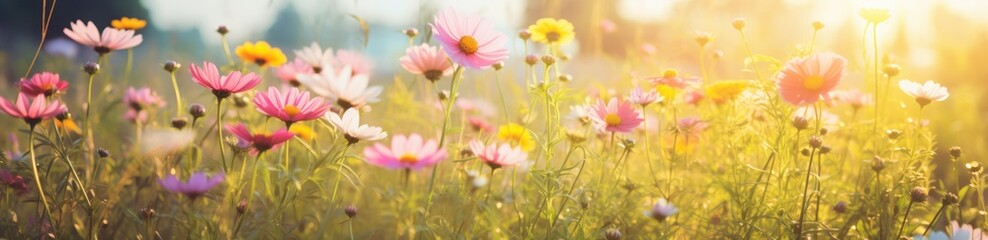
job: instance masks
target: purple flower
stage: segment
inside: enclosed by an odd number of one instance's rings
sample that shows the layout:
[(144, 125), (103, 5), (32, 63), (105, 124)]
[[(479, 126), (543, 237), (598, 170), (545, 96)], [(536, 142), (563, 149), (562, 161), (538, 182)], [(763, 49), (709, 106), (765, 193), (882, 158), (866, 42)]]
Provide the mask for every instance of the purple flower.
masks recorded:
[(174, 192), (183, 194), (193, 200), (198, 197), (203, 195), (211, 189), (224, 181), (225, 174), (221, 173), (216, 174), (209, 179), (204, 172), (198, 172), (189, 177), (188, 182), (183, 182), (174, 175), (170, 175), (158, 181), (160, 185), (167, 190)]

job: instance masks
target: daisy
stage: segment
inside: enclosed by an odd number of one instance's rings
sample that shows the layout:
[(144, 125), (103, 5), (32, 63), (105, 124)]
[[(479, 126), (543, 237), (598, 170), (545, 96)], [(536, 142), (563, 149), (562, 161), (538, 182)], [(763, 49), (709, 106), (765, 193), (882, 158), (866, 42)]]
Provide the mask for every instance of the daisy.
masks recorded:
[(625, 133), (629, 132), (639, 125), (644, 121), (641, 113), (628, 102), (615, 98), (611, 98), (609, 102), (605, 104), (602, 100), (598, 100), (596, 105), (588, 106), (587, 112), (590, 112), (589, 117), (594, 127), (599, 131), (621, 132)]
[(527, 160), (527, 153), (519, 147), (514, 147), (506, 143), (499, 144), (495, 143), (488, 145), (484, 145), (481, 141), (475, 140), (469, 143), (469, 146), (474, 155), (488, 165), (493, 169), (497, 169), (506, 166), (514, 166)]
[(447, 153), (444, 149), (440, 148), (437, 142), (433, 139), (425, 140), (418, 134), (413, 134), (409, 136), (401, 135), (395, 135), (392, 139), (390, 148), (380, 143), (375, 143), (374, 146), (365, 148), (363, 152), (366, 161), (371, 164), (390, 169), (396, 169), (417, 170), (426, 167), (432, 166), (441, 161), (447, 159)]
[(19, 86), (20, 92), (24, 93), (31, 97), (39, 95), (44, 95), (45, 97), (49, 97), (57, 93), (61, 93), (68, 88), (69, 84), (68, 82), (60, 80), (59, 74), (47, 72), (43, 72), (35, 74), (29, 79), (22, 78)]
[(277, 67), (287, 62), (287, 59), (283, 52), (278, 48), (273, 48), (270, 44), (265, 41), (258, 41), (256, 44), (251, 42), (246, 42), (236, 48), (235, 51), (236, 55), (244, 61), (254, 63), (262, 67), (268, 66)]
[(12, 103), (0, 97), (0, 110), (9, 115), (15, 118), (19, 118), (29, 124), (32, 128), (45, 119), (51, 118), (65, 111), (66, 107), (57, 100), (55, 100), (49, 103), (43, 95), (37, 95), (32, 98), (23, 93), (19, 93), (16, 102)]
[(328, 70), (316, 75), (298, 75), (298, 81), (320, 96), (328, 97), (336, 102), (345, 109), (352, 108), (359, 108), (368, 104), (379, 101), (378, 97), (383, 92), (383, 87), (379, 86), (368, 86), (369, 82), (369, 75), (359, 74), (354, 75), (349, 66), (345, 66), (338, 71)]
[(664, 198), (660, 198), (650, 209), (644, 212), (645, 216), (655, 219), (659, 221), (662, 221), (678, 212), (678, 208), (677, 208), (670, 203)]
[(939, 84), (929, 80), (922, 84), (921, 84), (907, 80), (901, 80), (899, 83), (900, 88), (908, 95), (914, 97), (916, 102), (920, 105), (921, 108), (935, 101), (945, 101), (949, 96), (947, 89)]
[(235, 124), (226, 126), (226, 130), (232, 133), (237, 137), (244, 147), (251, 148), (254, 154), (262, 153), (275, 147), (291, 139), (294, 135), (294, 134), (284, 129), (280, 129), (272, 133), (253, 133), (242, 123)]
[(297, 78), (298, 75), (307, 75), (315, 73), (314, 69), (309, 65), (300, 59), (296, 59), (296, 60), (282, 66), (277, 69), (275, 73), (278, 78), (292, 86), (297, 87), (301, 85)]
[(508, 55), (508, 51), (504, 46), (508, 40), (502, 34), (493, 30), (490, 23), (487, 19), (477, 16), (463, 14), (451, 8), (447, 8), (436, 16), (430, 25), (433, 29), (435, 36), (454, 63), (476, 69), (485, 69), (498, 62), (505, 60)]
[(811, 104), (822, 98), (826, 101), (830, 101), (830, 97), (829, 92), (837, 86), (844, 74), (844, 70), (846, 65), (846, 60), (842, 57), (833, 53), (822, 53), (820, 54), (814, 54), (807, 57), (794, 59), (787, 62), (778, 75), (778, 85), (780, 94), (785, 101), (797, 106)]
[(333, 51), (330, 47), (324, 50), (323, 50), (318, 43), (312, 42), (310, 46), (294, 51), (296, 55), (296, 61), (302, 61), (310, 66), (314, 73), (320, 73), (324, 69), (328, 69), (334, 60)]
[(243, 92), (251, 89), (260, 83), (261, 79), (258, 75), (251, 73), (244, 75), (237, 71), (234, 71), (221, 77), (218, 70), (214, 64), (210, 62), (203, 62), (203, 68), (198, 68), (195, 64), (191, 64), (189, 70), (194, 81), (200, 85), (211, 90), (214, 95), (219, 99), (228, 98), (231, 94)]
[(186, 182), (183, 182), (174, 175), (170, 175), (158, 180), (159, 184), (165, 189), (169, 191), (182, 194), (193, 200), (201, 196), (224, 181), (225, 175), (221, 173), (216, 174), (211, 177), (207, 177), (205, 173), (201, 172), (197, 172), (192, 174)]
[(358, 110), (351, 108), (345, 111), (342, 116), (333, 112), (329, 112), (325, 114), (324, 118), (332, 124), (343, 133), (345, 138), (351, 145), (363, 140), (371, 140), (369, 141), (379, 140), (387, 137), (387, 133), (383, 131), (380, 127), (375, 127), (360, 124), (360, 118)]
[(558, 44), (560, 45), (568, 43), (575, 39), (574, 27), (570, 22), (564, 19), (543, 18), (538, 20), (535, 24), (529, 26), (528, 30), (531, 34), (531, 40), (535, 42), (540, 42), (546, 44)]
[(102, 35), (94, 24), (90, 21), (84, 24), (80, 19), (70, 24), (70, 28), (66, 28), (62, 31), (67, 36), (78, 43), (92, 48), (101, 55), (103, 55), (115, 50), (120, 50), (132, 48), (140, 44), (143, 40), (142, 35), (136, 33), (132, 30), (121, 30), (107, 27), (103, 29)]
[(438, 81), (441, 77), (451, 75), (453, 71), (453, 65), (449, 60), (445, 52), (438, 47), (433, 46), (423, 43), (423, 44), (406, 49), (406, 55), (399, 59), (401, 66), (406, 70), (414, 74), (422, 75), (427, 79), (433, 82)]
[(275, 87), (270, 87), (266, 92), (260, 92), (254, 97), (253, 101), (258, 111), (268, 116), (277, 118), (283, 121), (289, 127), (296, 122), (316, 119), (324, 114), (331, 106), (323, 103), (324, 99), (320, 97), (310, 98), (309, 92), (300, 90), (296, 88), (290, 88), (283, 92)]

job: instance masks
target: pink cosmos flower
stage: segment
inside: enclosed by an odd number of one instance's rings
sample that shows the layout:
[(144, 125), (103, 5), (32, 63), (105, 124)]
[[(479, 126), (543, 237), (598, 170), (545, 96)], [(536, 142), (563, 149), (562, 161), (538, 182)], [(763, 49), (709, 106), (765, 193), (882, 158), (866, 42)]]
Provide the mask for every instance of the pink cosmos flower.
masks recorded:
[(66, 28), (62, 31), (67, 36), (78, 43), (86, 46), (93, 47), (95, 51), (101, 55), (108, 53), (112, 51), (132, 48), (140, 44), (143, 41), (142, 34), (137, 34), (132, 30), (123, 30), (107, 27), (103, 29), (102, 36), (92, 21), (90, 21), (85, 24), (80, 20), (70, 23), (70, 28)]
[(352, 75), (371, 75), (373, 71), (373, 63), (368, 57), (364, 55), (359, 52), (346, 50), (342, 49), (337, 49), (335, 57), (335, 64), (337, 71), (341, 70), (345, 66), (351, 66)]
[(251, 148), (253, 154), (262, 153), (275, 147), (289, 140), (294, 137), (294, 134), (285, 129), (280, 129), (271, 134), (261, 133), (252, 134), (245, 125), (241, 123), (228, 125), (226, 126), (226, 130), (234, 134), (239, 139), (243, 146)]
[(266, 115), (280, 119), (290, 127), (294, 122), (313, 120), (319, 118), (329, 110), (330, 105), (323, 103), (324, 99), (320, 97), (310, 98), (309, 92), (300, 90), (296, 88), (289, 88), (287, 91), (283, 92), (274, 87), (270, 87), (266, 92), (260, 92), (254, 97), (253, 101), (258, 111)]
[(683, 98), (684, 102), (688, 103), (686, 104), (694, 105), (694, 106), (698, 105), (700, 101), (704, 99), (704, 97), (705, 97), (701, 91), (690, 91), (690, 92), (684, 95)]
[(652, 103), (663, 100), (661, 98), (654, 89), (652, 89), (646, 92), (641, 87), (637, 87), (632, 90), (629, 99), (630, 101), (644, 107)]
[(34, 74), (30, 79), (21, 79), (19, 87), (21, 92), (33, 97), (33, 96), (42, 95), (48, 97), (61, 92), (68, 88), (69, 84), (68, 82), (60, 80), (59, 74), (46, 72)]
[(505, 143), (498, 145), (496, 142), (489, 145), (485, 145), (476, 139), (469, 144), (471, 150), (475, 156), (494, 169), (500, 168), (506, 166), (514, 166), (527, 160), (527, 153), (519, 146), (513, 147), (509, 144)]
[(261, 79), (258, 75), (251, 73), (244, 75), (237, 71), (234, 71), (221, 77), (218, 70), (214, 64), (210, 62), (203, 62), (203, 69), (192, 64), (189, 70), (195, 82), (204, 87), (209, 88), (218, 99), (224, 99), (234, 93), (240, 93), (251, 89), (260, 83)]
[(203, 195), (211, 189), (222, 183), (224, 181), (225, 175), (221, 173), (216, 174), (211, 177), (207, 177), (205, 173), (201, 172), (197, 172), (190, 176), (187, 182), (183, 182), (174, 175), (170, 175), (158, 180), (159, 184), (164, 188), (169, 191), (182, 194), (193, 200)]
[(123, 97), (123, 103), (127, 106), (136, 111), (142, 111), (149, 107), (161, 107), (165, 105), (165, 102), (159, 96), (148, 87), (145, 87), (136, 89), (130, 86), (126, 91)]
[(804, 105), (811, 104), (822, 98), (826, 101), (830, 100), (829, 92), (837, 85), (843, 76), (846, 64), (846, 60), (842, 57), (833, 53), (812, 54), (808, 57), (795, 59), (788, 61), (778, 75), (778, 85), (780, 93), (783, 99), (793, 105)]
[(690, 141), (699, 139), (703, 130), (704, 130), (709, 126), (706, 122), (702, 120), (697, 117), (686, 117), (688, 118), (683, 118), (678, 121), (676, 131), (687, 136), (690, 140)]
[(406, 49), (406, 55), (399, 59), (400, 63), (404, 69), (414, 74), (418, 74), (422, 75), (427, 79), (434, 82), (445, 76), (449, 76), (453, 71), (453, 64), (448, 60), (448, 56), (440, 48), (423, 43), (423, 44)]
[(416, 170), (434, 165), (439, 162), (447, 158), (447, 152), (443, 149), (439, 147), (437, 142), (433, 139), (425, 140), (418, 134), (412, 134), (407, 137), (403, 135), (395, 135), (392, 140), (391, 147), (389, 148), (377, 142), (374, 146), (365, 148), (363, 153), (367, 162), (371, 164), (391, 169), (397, 169)]
[(0, 110), (13, 117), (22, 119), (32, 127), (45, 119), (51, 118), (65, 111), (66, 107), (57, 100), (55, 100), (49, 103), (43, 95), (36, 95), (33, 99), (29, 99), (29, 96), (21, 92), (18, 96), (16, 103), (12, 103), (0, 97)]
[(294, 61), (283, 65), (277, 69), (276, 74), (277, 77), (286, 83), (290, 84), (292, 86), (297, 87), (301, 85), (297, 79), (297, 74), (315, 74), (312, 66), (306, 63), (302, 59), (297, 59)]
[(702, 82), (702, 79), (695, 77), (680, 77), (678, 71), (674, 69), (666, 69), (661, 77), (652, 77), (645, 79), (654, 85), (658, 85), (660, 84), (669, 86), (678, 89), (684, 89), (688, 87), (694, 87), (698, 85)]
[(498, 62), (505, 60), (508, 55), (508, 51), (504, 46), (508, 40), (502, 34), (493, 30), (490, 22), (482, 17), (463, 14), (451, 8), (447, 9), (436, 15), (431, 25), (436, 38), (453, 61), (457, 64), (476, 69), (485, 69)]
[(471, 126), (473, 130), (480, 132), (487, 133), (491, 133), (494, 131), (494, 127), (486, 120), (480, 117), (470, 116), (471, 117), (467, 117), (467, 121), (470, 126)]
[(849, 104), (852, 108), (852, 109), (856, 111), (865, 106), (870, 105), (874, 103), (873, 98), (870, 94), (863, 93), (857, 89), (849, 89), (851, 90), (835, 91), (830, 93), (832, 99)]
[(602, 132), (606, 131), (628, 133), (638, 126), (644, 121), (641, 113), (628, 102), (612, 97), (606, 105), (602, 100), (598, 100), (596, 104), (588, 107), (589, 117), (595, 128)]

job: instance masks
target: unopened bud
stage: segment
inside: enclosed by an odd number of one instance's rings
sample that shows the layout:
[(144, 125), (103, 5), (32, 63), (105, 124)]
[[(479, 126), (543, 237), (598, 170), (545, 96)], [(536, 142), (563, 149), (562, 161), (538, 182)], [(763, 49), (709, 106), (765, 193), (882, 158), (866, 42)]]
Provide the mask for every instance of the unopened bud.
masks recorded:
[(248, 205), (246, 200), (245, 199), (241, 199), (237, 204), (236, 207), (236, 211), (240, 214), (244, 214), (248, 209)]
[(492, 67), (496, 70), (501, 70), (503, 68), (504, 64), (503, 62), (497, 62), (492, 65)]
[(200, 104), (191, 104), (189, 108), (189, 114), (193, 116), (195, 118), (200, 118), (205, 116), (205, 111), (206, 111), (204, 106)]
[(928, 195), (928, 191), (926, 188), (917, 186), (913, 188), (910, 192), (911, 201), (916, 202), (925, 202), (927, 199)]
[(572, 80), (572, 76), (568, 74), (563, 74), (558, 77), (558, 81), (563, 82), (570, 82)]
[(556, 61), (557, 59), (555, 56), (551, 55), (545, 55), (541, 57), (541, 59), (544, 64), (544, 65), (549, 66), (553, 65)]
[(171, 73), (181, 68), (181, 64), (177, 62), (173, 61), (168, 61), (166, 62), (165, 63), (163, 69), (168, 72)]
[(893, 129), (887, 131), (887, 136), (890, 140), (894, 140), (898, 139), (901, 135), (901, 131)]
[(809, 121), (805, 118), (798, 116), (794, 118), (793, 117), (792, 125), (798, 130), (803, 130), (809, 127)]
[(141, 219), (146, 221), (152, 219), (156, 216), (156, 211), (152, 208), (142, 208), (141, 207), (140, 212)]
[(100, 69), (100, 65), (97, 63), (92, 62), (88, 62), (83, 65), (83, 70), (90, 75), (93, 75), (97, 73)]
[(901, 67), (899, 65), (895, 64), (887, 64), (883, 67), (882, 72), (889, 77), (893, 77), (897, 76), (900, 72), (901, 71)]
[(616, 229), (609, 229), (605, 231), (605, 239), (608, 240), (620, 240), (622, 237), (622, 235), (620, 231)]
[(884, 160), (877, 156), (875, 156), (872, 161), (871, 166), (872, 170), (876, 172), (881, 172), (885, 167), (885, 165)]
[(408, 28), (404, 30), (403, 29), (403, 33), (410, 38), (412, 38), (416, 37), (419, 33), (419, 31), (415, 28)]
[(522, 30), (518, 32), (518, 37), (524, 41), (526, 41), (531, 38), (531, 33), (527, 30)]
[(216, 32), (222, 35), (228, 34), (227, 33), (229, 32), (228, 28), (224, 25), (220, 25), (217, 29)]
[(956, 159), (960, 158), (962, 153), (962, 149), (958, 146), (954, 146), (949, 149), (949, 153), (952, 158)]
[(344, 211), (346, 215), (350, 218), (352, 218), (356, 216), (358, 212), (358, 209), (353, 205), (349, 205), (345, 207)]
[(530, 54), (525, 57), (525, 62), (529, 65), (533, 65), (537, 63), (539, 59), (538, 60), (538, 56), (533, 54)]
[(959, 202), (959, 198), (956, 194), (947, 192), (942, 199), (942, 204), (945, 205), (951, 205), (956, 204)]
[(188, 124), (188, 120), (184, 117), (176, 117), (171, 120), (171, 122), (172, 126), (177, 129), (180, 130), (181, 130)]
[(98, 148), (97, 152), (99, 157), (102, 158), (106, 158), (110, 156), (110, 152), (107, 150), (103, 148)]
[(246, 96), (240, 96), (234, 98), (234, 102), (236, 107), (241, 108), (247, 107), (249, 103), (249, 98)]
[(449, 99), (450, 95), (450, 92), (447, 90), (443, 90), (438, 93), (438, 97), (441, 101), (445, 101)]
[(745, 28), (746, 24), (746, 20), (743, 18), (735, 18), (731, 23), (734, 28), (738, 30), (742, 30)]
[(823, 140), (818, 136), (811, 136), (809, 141), (809, 145), (814, 148), (820, 148), (823, 144)]
[(833, 211), (839, 213), (845, 213), (847, 209), (847, 205), (846, 202), (842, 201), (837, 202), (832, 208)]
[(822, 22), (818, 21), (813, 21), (811, 25), (815, 30), (819, 30), (823, 28), (824, 28), (825, 25)]

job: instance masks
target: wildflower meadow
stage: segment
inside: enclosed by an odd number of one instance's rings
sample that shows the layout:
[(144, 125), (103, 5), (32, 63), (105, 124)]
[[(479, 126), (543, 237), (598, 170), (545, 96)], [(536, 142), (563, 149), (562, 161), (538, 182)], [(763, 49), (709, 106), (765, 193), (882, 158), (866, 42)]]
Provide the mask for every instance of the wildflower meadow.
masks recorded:
[(988, 9), (988, 5), (974, 1), (687, 1), (683, 0), (491, 1), (175, 1), (106, 1), (107, 12), (88, 12), (72, 1), (26, 0), (21, 3), (0, 3), (19, 18), (3, 17), (0, 42), (18, 43), (0, 50), (0, 134), (0, 239), (978, 239), (988, 239), (983, 160), (988, 157), (984, 60), (988, 19), (963, 9)]

